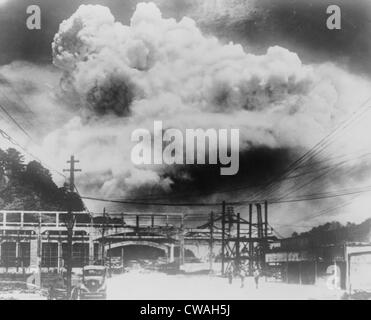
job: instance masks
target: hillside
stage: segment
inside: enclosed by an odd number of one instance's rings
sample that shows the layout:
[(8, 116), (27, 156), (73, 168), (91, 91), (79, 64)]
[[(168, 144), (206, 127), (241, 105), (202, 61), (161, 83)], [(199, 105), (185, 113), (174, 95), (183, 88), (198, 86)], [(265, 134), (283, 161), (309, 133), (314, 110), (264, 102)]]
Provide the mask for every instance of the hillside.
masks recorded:
[(327, 245), (343, 243), (348, 242), (369, 242), (371, 238), (371, 218), (359, 224), (351, 223), (348, 222), (345, 226), (338, 222), (330, 222), (311, 229), (310, 231), (301, 233), (300, 234), (296, 233), (293, 234), (293, 239), (298, 238), (304, 238), (309, 239), (310, 243), (314, 245)]
[(66, 187), (59, 188), (54, 182), (48, 169), (44, 168), (39, 162), (33, 161), (25, 163), (23, 155), (15, 149), (11, 148), (5, 151), (0, 148), (0, 210), (51, 210), (56, 211), (63, 210), (68, 210), (68, 205), (73, 210), (78, 211), (83, 210), (83, 203), (78, 195), (69, 193)]

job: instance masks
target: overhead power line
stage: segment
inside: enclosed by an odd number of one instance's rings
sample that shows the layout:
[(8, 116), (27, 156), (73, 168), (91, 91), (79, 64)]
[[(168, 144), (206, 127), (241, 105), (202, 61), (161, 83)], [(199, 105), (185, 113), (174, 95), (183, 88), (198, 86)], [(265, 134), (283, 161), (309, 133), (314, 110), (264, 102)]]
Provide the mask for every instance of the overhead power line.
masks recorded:
[(303, 228), (307, 229), (308, 228), (314, 228), (318, 226), (318, 224), (316, 225), (297, 225), (297, 223), (308, 221), (310, 221), (321, 216), (328, 215), (337, 210), (339, 210), (351, 204), (354, 199), (360, 196), (361, 195), (356, 195), (349, 200), (339, 205), (333, 206), (329, 208), (319, 211), (317, 214), (306, 217), (302, 219), (294, 221), (292, 224), (286, 224), (274, 223), (274, 225), (281, 227), (286, 227)]
[[(367, 186), (363, 188), (353, 189), (340, 190), (336, 192), (328, 193), (324, 193), (308, 194), (297, 198), (287, 199), (267, 199), (257, 200), (235, 201), (226, 201), (227, 205), (242, 205), (256, 203), (262, 203), (266, 201), (271, 204), (288, 203), (293, 202), (297, 202), (317, 200), (341, 197), (349, 195), (359, 194), (364, 193), (371, 192), (371, 186)], [(134, 199), (128, 200), (130, 199), (109, 199), (96, 197), (86, 196), (81, 196), (82, 199), (105, 202), (125, 204), (132, 205), (155, 206), (183, 207), (187, 206), (192, 207), (201, 207), (218, 206), (222, 205), (222, 202), (200, 203), (195, 202), (185, 203), (154, 202), (150, 202), (140, 201)]]
[[(172, 199), (177, 199), (181, 197), (188, 198), (204, 196), (220, 194), (224, 194), (232, 192), (241, 191), (251, 187), (252, 186), (248, 186), (244, 183), (237, 186), (233, 188), (227, 188), (198, 193), (197, 194), (193, 193), (186, 192), (180, 193), (174, 193), (170, 195), (164, 196), (163, 194), (150, 196), (143, 198), (135, 198), (136, 201), (152, 201)], [(371, 156), (371, 152), (366, 152), (342, 161), (325, 166), (315, 170), (310, 170), (299, 173), (295, 175), (290, 175), (286, 177), (282, 177), (279, 181), (291, 180), (300, 177), (307, 176), (311, 174), (324, 171), (333, 168), (342, 166), (350, 162)], [(345, 155), (340, 155), (332, 157), (328, 159), (323, 160), (323, 163), (337, 159), (347, 157), (349, 157), (349, 153)], [(299, 167), (304, 168), (310, 166), (309, 164), (304, 164)], [(265, 185), (262, 182), (259, 186)]]
[[(279, 187), (279, 183), (283, 181), (309, 175), (312, 172), (302, 172), (290, 177), (291, 174), (300, 168), (308, 166), (308, 162), (325, 150), (330, 144), (334, 142), (338, 135), (353, 123), (361, 118), (362, 115), (369, 111), (371, 106), (365, 105), (371, 100), (371, 96), (355, 111), (351, 115), (351, 117), (340, 123), (334, 130), (329, 133), (301, 156), (286, 167), (283, 172), (280, 173), (268, 181), (254, 186), (243, 184), (239, 186), (217, 190), (213, 190), (196, 194), (188, 192), (174, 194), (165, 196), (161, 195), (135, 199), (137, 201), (148, 201), (165, 200), (170, 198), (175, 199), (183, 197), (189, 198), (203, 196), (219, 194), (224, 194), (260, 187), (261, 190), (265, 186), (264, 190), (255, 192), (252, 196), (254, 201), (260, 198), (268, 198), (274, 194), (275, 190)], [(308, 184), (328, 174), (335, 167), (328, 167), (329, 170), (317, 177), (311, 178), (310, 182), (306, 183), (303, 187)], [(353, 160), (350, 159), (334, 165), (337, 167)], [(338, 158), (336, 156), (329, 159), (323, 159), (326, 161)], [(290, 195), (296, 190), (293, 188), (293, 192), (290, 192), (286, 195)], [(328, 168), (320, 168), (319, 171), (325, 170)]]
[(31, 136), (18, 122), (7, 110), (2, 104), (0, 104), (0, 108), (11, 120), (32, 142), (33, 140)]
[(340, 193), (329, 194), (319, 195), (321, 194), (313, 195), (307, 195), (307, 197), (290, 199), (276, 200), (272, 200), (268, 202), (272, 204), (279, 203), (286, 203), (295, 202), (308, 201), (326, 199), (341, 197), (351, 195), (365, 193), (371, 192), (371, 186), (366, 187), (368, 188), (362, 190), (358, 190)]
[(162, 206), (177, 207), (192, 206), (199, 207), (203, 206), (207, 207), (212, 206), (218, 206), (222, 204), (221, 202), (209, 203), (198, 203), (194, 202), (190, 203), (179, 203), (157, 202), (146, 202), (133, 200), (129, 200), (109, 199), (101, 198), (85, 196), (81, 196), (82, 199), (98, 201), (105, 202), (116, 203), (133, 205), (137, 205), (158, 206)]
[[(24, 100), (20, 93), (16, 89), (15, 87), (4, 75), (0, 74), (0, 81), (6, 83), (10, 89), (15, 95), (18, 99), (25, 109), (35, 117), (36, 117), (36, 114), (34, 112)], [(2, 89), (4, 97), (5, 96), (7, 100), (9, 100), (7, 96), (5, 94), (3, 90)]]
[(318, 142), (309, 150), (304, 153), (304, 154), (287, 166), (287, 168), (281, 173), (271, 179), (266, 185), (265, 190), (256, 193), (252, 196), (258, 197), (262, 197), (263, 194), (267, 195), (267, 189), (272, 191), (268, 192), (268, 196), (275, 191), (271, 189), (281, 180), (278, 180), (293, 172), (297, 169), (299, 165), (306, 161), (308, 161), (312, 159), (326, 148), (330, 144), (332, 139), (336, 139), (336, 135), (346, 129), (351, 124), (356, 121), (364, 114), (370, 110), (370, 106), (366, 104), (371, 100), (370, 96), (357, 110), (352, 113), (350, 117), (342, 122), (333, 130), (324, 137)]
[(7, 133), (4, 130), (0, 129), (0, 133), (3, 138), (7, 140), (12, 144), (17, 147), (18, 147), (24, 152), (50, 170), (53, 171), (63, 177), (66, 178), (66, 176), (62, 173), (56, 169), (46, 164), (39, 158), (32, 153), (25, 147), (23, 146), (19, 143)]

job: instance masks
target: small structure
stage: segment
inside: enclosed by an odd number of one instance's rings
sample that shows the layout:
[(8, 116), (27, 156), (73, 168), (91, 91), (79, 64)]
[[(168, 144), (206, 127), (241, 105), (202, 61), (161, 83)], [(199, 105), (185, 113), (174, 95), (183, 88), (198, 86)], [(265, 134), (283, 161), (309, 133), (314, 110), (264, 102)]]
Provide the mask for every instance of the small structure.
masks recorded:
[(364, 243), (358, 243), (354, 244), (350, 244), (346, 246), (345, 254), (347, 269), (346, 279), (347, 277), (346, 286), (347, 292), (350, 294), (354, 293), (358, 291), (364, 291), (371, 292), (371, 243), (366, 244)]
[(308, 240), (304, 238), (293, 240), (296, 238), (282, 239), (281, 247), (277, 248), (266, 254), (266, 262), (271, 274), (275, 274), (278, 278), (287, 283), (322, 285), (332, 289), (342, 289), (352, 293), (358, 290), (371, 291), (371, 243), (348, 243), (310, 247)]

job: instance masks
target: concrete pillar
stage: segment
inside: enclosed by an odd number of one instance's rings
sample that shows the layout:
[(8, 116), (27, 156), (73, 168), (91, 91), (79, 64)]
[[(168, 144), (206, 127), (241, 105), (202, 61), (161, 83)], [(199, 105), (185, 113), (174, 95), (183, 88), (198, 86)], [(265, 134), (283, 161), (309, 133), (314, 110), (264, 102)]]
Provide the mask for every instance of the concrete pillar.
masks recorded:
[(174, 262), (174, 246), (175, 248), (174, 244), (171, 244), (170, 247), (170, 253), (169, 257), (170, 255), (169, 261), (170, 263)]
[(24, 212), (21, 212), (21, 228), (25, 227), (24, 226)]
[(98, 246), (98, 258), (99, 260), (103, 260), (103, 244), (100, 242)]
[(181, 267), (185, 262), (185, 255), (184, 240), (184, 236), (182, 233), (180, 236), (179, 256), (179, 263)]
[(57, 255), (58, 259), (57, 260), (57, 266), (59, 272), (62, 266), (62, 242), (60, 241), (58, 241), (57, 250)]
[(41, 272), (41, 268), (42, 250), (42, 238), (41, 229), (42, 219), (40, 211), (39, 213), (39, 224), (37, 232), (37, 263), (40, 270)]
[(3, 227), (6, 227), (6, 223), (7, 219), (6, 220), (7, 216), (7, 214), (5, 211), (3, 214)]
[(36, 269), (38, 267), (37, 252), (37, 244), (38, 240), (36, 239), (32, 239), (30, 242), (30, 267), (34, 269)]
[(39, 247), (38, 243), (39, 243), (38, 239), (33, 239), (31, 240), (30, 257), (30, 266), (33, 270), (34, 272), (32, 276), (31, 276), (29, 280), (33, 282), (36, 286), (40, 287), (41, 285), (41, 261), (38, 255), (38, 247)]
[(18, 273), (19, 269), (19, 261), (20, 253), (19, 255), (20, 251), (20, 243), (18, 239), (16, 242), (15, 252), (16, 262), (16, 270)]
[(122, 268), (122, 272), (124, 272), (124, 247), (122, 247), (121, 250), (121, 260)]
[(58, 229), (59, 225), (59, 213), (56, 213), (56, 226)]
[(19, 251), (20, 247), (19, 249), (20, 245), (20, 243), (17, 239), (16, 244), (15, 253), (16, 251), (15, 255), (18, 260), (19, 257), (19, 253), (20, 249)]
[(94, 245), (93, 238), (91, 233), (89, 233), (89, 263), (90, 265), (94, 264)]

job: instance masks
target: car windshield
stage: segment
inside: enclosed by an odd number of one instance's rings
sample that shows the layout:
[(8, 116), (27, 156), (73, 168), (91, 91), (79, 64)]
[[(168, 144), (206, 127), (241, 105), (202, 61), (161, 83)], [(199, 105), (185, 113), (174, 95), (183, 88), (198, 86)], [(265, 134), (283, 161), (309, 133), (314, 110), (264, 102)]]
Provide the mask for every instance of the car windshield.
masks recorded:
[(87, 269), (89, 270), (84, 270), (84, 275), (87, 276), (104, 276), (105, 273), (104, 270), (92, 269)]

